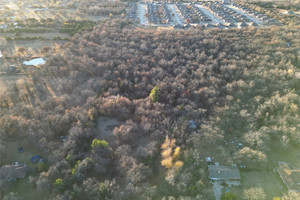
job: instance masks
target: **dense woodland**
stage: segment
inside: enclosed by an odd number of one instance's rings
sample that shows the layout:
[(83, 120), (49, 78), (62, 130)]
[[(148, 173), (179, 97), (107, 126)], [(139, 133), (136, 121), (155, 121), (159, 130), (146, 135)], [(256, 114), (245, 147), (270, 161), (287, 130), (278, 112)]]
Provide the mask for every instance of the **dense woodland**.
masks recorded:
[[(227, 30), (194, 30), (158, 31), (150, 29), (127, 29), (121, 21), (113, 21), (97, 27), (92, 31), (83, 35), (75, 35), (64, 47), (64, 53), (51, 56), (46, 65), (30, 71), (31, 77), (17, 83), (4, 94), (0, 94), (0, 127), (1, 155), (9, 156), (9, 152), (5, 152), (6, 141), (18, 138), (29, 141), (38, 146), (46, 158), (47, 166), (39, 176), (30, 177), (30, 184), (38, 190), (51, 191), (49, 199), (201, 199), (205, 200), (214, 198), (207, 175), (205, 156), (212, 156), (223, 164), (245, 163), (250, 167), (268, 167), (266, 162), (273, 147), (284, 149), (291, 145), (300, 147), (300, 131), (299, 104), (300, 85), (299, 56), (300, 36), (299, 27), (273, 27), (258, 29), (254, 28)], [(96, 128), (97, 120), (100, 116), (112, 117), (121, 121), (123, 125), (114, 129), (112, 134), (105, 140), (100, 138)], [(224, 140), (233, 137), (237, 138), (244, 143), (244, 148), (231, 150), (225, 146)], [(188, 120), (194, 120), (198, 129), (193, 129), (189, 125)], [(59, 136), (67, 136), (67, 140), (63, 142), (59, 141)], [(7, 186), (3, 185), (1, 191), (4, 196)]]

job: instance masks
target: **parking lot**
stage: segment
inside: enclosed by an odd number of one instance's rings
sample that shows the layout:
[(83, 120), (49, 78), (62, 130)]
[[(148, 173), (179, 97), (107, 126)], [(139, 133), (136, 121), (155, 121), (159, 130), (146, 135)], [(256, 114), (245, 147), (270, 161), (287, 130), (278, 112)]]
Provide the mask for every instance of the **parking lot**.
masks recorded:
[(260, 27), (280, 24), (280, 22), (263, 14), (240, 5), (233, 3), (228, 3), (224, 4), (216, 1), (202, 1), (204, 2), (185, 3), (145, 2), (131, 3), (130, 8), (130, 18), (139, 21), (141, 25), (158, 27), (159, 26), (172, 26), (178, 28), (200, 27), (225, 29), (234, 28), (243, 28), (251, 26), (254, 27)]

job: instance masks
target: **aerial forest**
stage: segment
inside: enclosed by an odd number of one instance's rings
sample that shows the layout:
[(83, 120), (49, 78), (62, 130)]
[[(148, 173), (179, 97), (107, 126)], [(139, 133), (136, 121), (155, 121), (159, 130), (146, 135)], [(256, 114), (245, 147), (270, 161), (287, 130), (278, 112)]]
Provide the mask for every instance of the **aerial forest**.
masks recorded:
[[(93, 30), (80, 35), (76, 33), (67, 43), (62, 46), (63, 52), (55, 53), (48, 58), (46, 64), (29, 70), (29, 76), (17, 82), (0, 95), (0, 137), (1, 165), (11, 154), (5, 151), (8, 141), (16, 139), (28, 141), (39, 150), (45, 161), (45, 166), (38, 168), (39, 173), (29, 177), (29, 184), (37, 191), (48, 191), (44, 199), (129, 199), (214, 199), (207, 173), (205, 157), (210, 156), (224, 164), (243, 163), (252, 169), (269, 167), (268, 160), (274, 149), (283, 151), (291, 146), (300, 148), (300, 120), (299, 116), (300, 96), (300, 35), (299, 26), (291, 27), (284, 26), (276, 27), (221, 30), (216, 29), (204, 30), (161, 30), (133, 28), (123, 20), (110, 20), (104, 24), (96, 25)], [(116, 120), (121, 124), (113, 128), (110, 134), (104, 135), (98, 122), (101, 117)], [(230, 149), (225, 144), (235, 138), (243, 143), (243, 147), (239, 149)], [(1, 195), (7, 195), (11, 183), (3, 183), (0, 189)]]

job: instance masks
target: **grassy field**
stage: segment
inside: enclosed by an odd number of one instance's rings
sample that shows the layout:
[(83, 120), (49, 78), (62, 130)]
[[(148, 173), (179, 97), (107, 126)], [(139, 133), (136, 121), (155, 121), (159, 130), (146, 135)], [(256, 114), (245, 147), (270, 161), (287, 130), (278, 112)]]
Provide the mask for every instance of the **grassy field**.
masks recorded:
[(236, 186), (229, 188), (229, 191), (234, 193), (236, 194), (238, 199), (242, 199), (243, 197), (243, 192), (245, 189), (249, 189), (251, 187), (259, 187), (263, 188), (267, 196), (266, 200), (267, 199), (271, 199), (275, 196), (279, 196), (280, 198), (285, 192), (286, 194), (287, 190), (285, 186), (282, 182), (278, 174), (276, 174), (271, 171), (261, 170), (263, 171), (249, 171), (241, 172), (241, 176), (242, 180), (240, 186)]
[(284, 150), (280, 150), (280, 148), (273, 148), (274, 150), (269, 153), (268, 162), (268, 170), (265, 169), (259, 170), (241, 171), (241, 176), (242, 180), (240, 186), (236, 187), (229, 188), (229, 191), (237, 194), (238, 199), (241, 199), (243, 196), (243, 191), (251, 187), (259, 187), (263, 188), (267, 196), (266, 200), (267, 199), (271, 199), (275, 196), (281, 197), (285, 193), (287, 193), (287, 189), (280, 177), (278, 173), (273, 173), (273, 169), (278, 166), (278, 162), (281, 161), (291, 163), (295, 167), (300, 168), (300, 153), (299, 149), (293, 146), (291, 146)]
[[(40, 174), (36, 171), (37, 165), (30, 162), (31, 157), (37, 154), (41, 155), (43, 157), (39, 151), (38, 148), (33, 145), (29, 142), (24, 140), (19, 140), (17, 141), (9, 142), (5, 145), (7, 145), (7, 151), (10, 152), (10, 156), (5, 158), (4, 163), (11, 164), (16, 162), (23, 163), (24, 163), (31, 168), (30, 169), (25, 178), (23, 179), (18, 180), (17, 183), (13, 183), (9, 188), (9, 192), (14, 192), (23, 200), (28, 200), (37, 199), (41, 200), (46, 199), (48, 194), (46, 190), (42, 192), (37, 190), (29, 183), (29, 177), (32, 176), (37, 176)], [(20, 153), (17, 150), (20, 146), (24, 147), (24, 152)]]
[(44, 40), (41, 41), (39, 40), (19, 40), (15, 41), (10, 41), (6, 47), (4, 47), (4, 51), (9, 55), (12, 55), (16, 53), (19, 47), (25, 47), (26, 50), (31, 52), (32, 53), (38, 54), (41, 49), (46, 46), (51, 47), (56, 44), (62, 44), (65, 42), (63, 41)]
[(294, 167), (299, 168), (300, 168), (300, 149), (296, 147), (292, 146), (289, 146), (288, 148), (283, 151), (277, 148), (272, 148), (275, 150), (269, 154), (269, 165), (276, 166), (278, 166), (278, 162), (286, 162), (291, 163)]
[[(36, 147), (26, 140), (20, 140), (16, 141), (13, 141), (7, 142), (6, 147), (7, 145), (7, 150), (10, 154), (9, 155), (11, 156), (4, 158), (5, 163), (16, 163), (14, 162), (24, 163), (30, 166), (35, 167), (35, 165), (32, 165), (30, 161), (31, 157), (37, 154), (41, 154), (40, 153), (37, 147)], [(20, 153), (17, 151), (19, 147), (24, 147), (24, 152)]]
[(31, 200), (35, 199), (40, 200), (47, 200), (48, 198), (49, 192), (45, 190), (43, 191), (36, 190), (29, 182), (29, 178), (27, 175), (27, 177), (21, 180), (17, 180), (19, 181), (15, 184), (11, 185), (10, 189), (9, 187), (9, 192), (12, 192), (17, 193), (18, 197), (23, 200)]

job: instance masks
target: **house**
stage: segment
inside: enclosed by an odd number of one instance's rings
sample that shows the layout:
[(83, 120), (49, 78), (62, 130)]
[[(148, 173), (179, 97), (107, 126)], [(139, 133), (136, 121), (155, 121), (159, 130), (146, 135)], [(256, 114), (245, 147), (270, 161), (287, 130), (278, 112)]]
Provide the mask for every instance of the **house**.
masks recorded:
[(220, 29), (223, 29), (224, 27), (225, 26), (221, 23), (218, 23), (214, 25)]
[(292, 11), (287, 10), (283, 12), (280, 14), (287, 15), (293, 15), (295, 13)]
[(231, 23), (233, 22), (230, 23), (226, 26), (231, 27), (236, 27), (235, 23)]
[(248, 26), (248, 24), (244, 22), (243, 22), (239, 24), (240, 27), (244, 27)]
[(249, 25), (254, 27), (258, 27), (258, 24), (254, 22), (250, 23)]
[(241, 178), (239, 170), (237, 167), (238, 166), (223, 166), (218, 164), (216, 165), (208, 165), (209, 177), (210, 180), (215, 181), (239, 181)]
[(300, 169), (294, 169), (289, 163), (283, 162), (278, 162), (278, 165), (277, 170), (282, 180), (285, 184), (287, 186), (288, 190), (293, 191), (300, 192)]
[(25, 165), (15, 163), (17, 164), (13, 165), (5, 165), (1, 167), (0, 172), (0, 180), (4, 179), (13, 180), (20, 179), (25, 177), (28, 170), (27, 166)]
[(213, 25), (209, 23), (207, 24), (205, 24), (206, 29), (207, 28), (209, 28), (213, 27)]
[(178, 24), (177, 24), (172, 27), (175, 29), (183, 29), (183, 26)]
[(220, 0), (221, 3), (226, 4), (228, 3), (228, 0)]
[(190, 28), (192, 26), (189, 24), (185, 24), (184, 27), (186, 29)]

